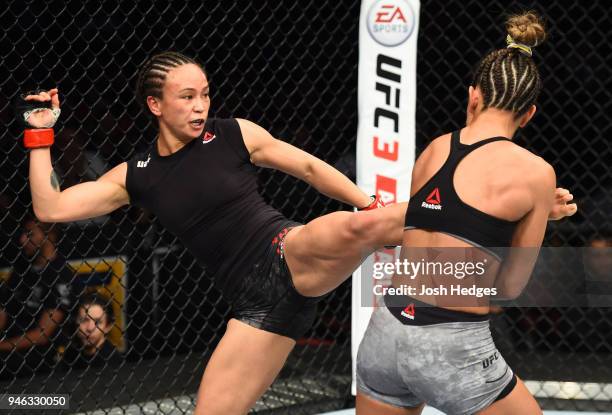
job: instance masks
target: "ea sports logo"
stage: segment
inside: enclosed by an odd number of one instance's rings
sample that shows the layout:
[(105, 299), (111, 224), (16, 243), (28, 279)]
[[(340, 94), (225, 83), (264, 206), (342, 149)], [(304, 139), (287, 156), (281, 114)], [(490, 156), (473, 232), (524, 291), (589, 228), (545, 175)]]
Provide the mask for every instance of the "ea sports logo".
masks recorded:
[(367, 15), (367, 27), (370, 34), (375, 41), (384, 46), (397, 46), (405, 42), (413, 32), (415, 24), (415, 15), (413, 10), (407, 0), (377, 0), (370, 8)]

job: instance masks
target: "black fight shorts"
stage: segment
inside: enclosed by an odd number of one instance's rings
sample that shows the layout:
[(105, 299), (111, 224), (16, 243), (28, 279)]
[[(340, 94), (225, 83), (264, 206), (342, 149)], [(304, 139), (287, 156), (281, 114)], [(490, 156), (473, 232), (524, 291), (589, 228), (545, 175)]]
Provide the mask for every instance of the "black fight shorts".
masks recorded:
[(284, 238), (292, 227), (301, 225), (293, 222), (284, 225), (270, 242), (269, 246), (262, 258), (254, 265), (250, 273), (240, 283), (231, 302), (234, 310), (234, 318), (251, 326), (296, 340), (303, 336), (310, 328), (315, 320), (317, 303), (322, 297), (307, 297), (300, 294), (293, 284), (291, 275), (284, 256)]

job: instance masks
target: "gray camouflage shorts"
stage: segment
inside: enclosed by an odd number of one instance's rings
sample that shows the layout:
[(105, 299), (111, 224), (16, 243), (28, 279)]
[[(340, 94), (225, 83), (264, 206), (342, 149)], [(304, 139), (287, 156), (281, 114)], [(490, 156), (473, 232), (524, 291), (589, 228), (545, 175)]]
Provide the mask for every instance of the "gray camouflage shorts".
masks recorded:
[[(364, 337), (360, 345), (357, 360), (357, 385), (358, 391), (376, 400), (398, 407), (415, 407), (424, 402), (450, 415), (463, 415), (474, 414), (509, 394), (516, 384), (516, 378), (494, 344), (489, 327), (489, 321), (461, 321), (424, 325), (412, 325), (399, 319), (386, 306), (375, 309)], [(417, 313), (435, 313), (438, 307), (417, 308)]]

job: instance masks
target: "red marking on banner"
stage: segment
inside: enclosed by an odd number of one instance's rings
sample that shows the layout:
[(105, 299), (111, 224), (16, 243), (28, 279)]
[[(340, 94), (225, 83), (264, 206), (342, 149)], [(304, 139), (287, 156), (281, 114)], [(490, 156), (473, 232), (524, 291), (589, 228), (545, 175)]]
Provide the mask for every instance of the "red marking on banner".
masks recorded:
[(382, 149), (379, 144), (381, 143), (379, 137), (374, 136), (373, 145), (373, 153), (375, 157), (381, 158), (392, 161), (397, 161), (399, 154), (399, 142), (393, 140), (393, 148), (391, 151), (389, 148), (389, 143), (382, 143)]

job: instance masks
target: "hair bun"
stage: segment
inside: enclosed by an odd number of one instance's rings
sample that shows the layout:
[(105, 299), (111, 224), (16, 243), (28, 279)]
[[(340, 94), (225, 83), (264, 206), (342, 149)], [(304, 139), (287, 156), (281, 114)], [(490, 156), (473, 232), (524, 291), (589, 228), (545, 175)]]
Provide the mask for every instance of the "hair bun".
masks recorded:
[(541, 44), (545, 40), (546, 36), (545, 26), (541, 18), (534, 11), (529, 11), (516, 15), (510, 16), (506, 23), (506, 28), (508, 33), (515, 42), (525, 45), (529, 47), (534, 47)]

